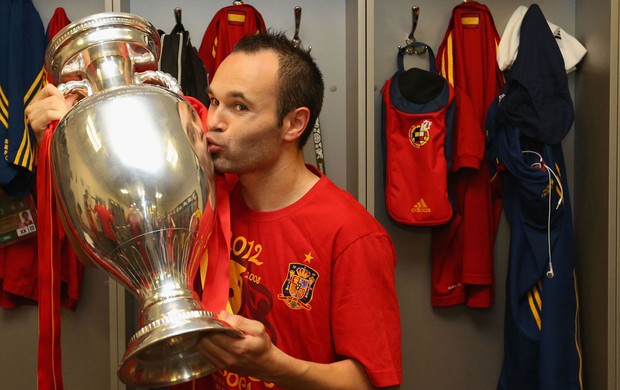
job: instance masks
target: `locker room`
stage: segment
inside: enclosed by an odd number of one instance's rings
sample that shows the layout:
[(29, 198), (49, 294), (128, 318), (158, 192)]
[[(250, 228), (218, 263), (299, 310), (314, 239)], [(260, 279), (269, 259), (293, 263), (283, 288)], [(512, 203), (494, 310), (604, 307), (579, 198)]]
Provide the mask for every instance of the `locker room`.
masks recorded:
[[(504, 357), (507, 276), (511, 251), (511, 225), (502, 211), (491, 250), (493, 279), (488, 291), (491, 297), (483, 306), (469, 305), (464, 301), (451, 304), (433, 304), (433, 226), (398, 222), (390, 215), (386, 203), (386, 167), (382, 109), (384, 84), (396, 73), (398, 53), (414, 40), (425, 44), (438, 56), (455, 7), (464, 1), (344, 0), (243, 0), (261, 13), (267, 28), (286, 31), (292, 39), (295, 29), (295, 6), (302, 8), (298, 33), (304, 47), (309, 47), (324, 75), (325, 95), (320, 122), (324, 172), (332, 181), (358, 199), (388, 231), (395, 245), (397, 257), (396, 278), (402, 329), (402, 390), (441, 389), (475, 390), (497, 388)], [(574, 257), (578, 319), (566, 325), (577, 332), (581, 363), (577, 369), (582, 389), (620, 389), (620, 348), (618, 343), (620, 304), (617, 298), (618, 280), (619, 180), (618, 97), (620, 10), (616, 1), (543, 0), (533, 3), (492, 0), (479, 2), (488, 7), (496, 30), (501, 38), (517, 7), (537, 4), (547, 20), (577, 40), (588, 51), (566, 75), (575, 121), (559, 144), (565, 160), (566, 196), (570, 196), (574, 240), (562, 248)], [(132, 389), (118, 379), (116, 369), (126, 347), (126, 341), (136, 330), (136, 301), (124, 288), (99, 269), (85, 266), (77, 303), (61, 309), (63, 382), (66, 389)], [(58, 7), (62, 7), (71, 21), (100, 12), (128, 12), (142, 16), (163, 32), (171, 32), (179, 16), (195, 47), (199, 47), (209, 23), (220, 8), (232, 5), (233, 1), (164, 0), (114, 0), (54, 1), (32, 0), (46, 28)], [(0, 389), (37, 389), (38, 312), (36, 302), (21, 302), (12, 307), (0, 307)], [(410, 50), (401, 56), (405, 67), (429, 70), (429, 53)], [(304, 157), (309, 164), (318, 164), (313, 143), (305, 146)], [(17, 255), (4, 261), (20, 261)]]

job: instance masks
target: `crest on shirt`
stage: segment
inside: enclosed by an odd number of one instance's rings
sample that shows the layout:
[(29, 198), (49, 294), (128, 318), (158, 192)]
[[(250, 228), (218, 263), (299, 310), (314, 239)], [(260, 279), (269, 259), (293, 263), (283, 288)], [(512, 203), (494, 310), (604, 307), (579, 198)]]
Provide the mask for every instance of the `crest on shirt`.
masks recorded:
[(426, 144), (430, 139), (430, 130), (432, 122), (428, 120), (424, 120), (421, 124), (417, 124), (412, 126), (409, 130), (409, 139), (413, 146), (419, 148)]
[(277, 298), (283, 301), (289, 308), (297, 310), (303, 309), (310, 310), (311, 306), (309, 303), (312, 299), (314, 287), (319, 276), (315, 270), (308, 266), (298, 263), (290, 263), (289, 265), (287, 277), (282, 286), (281, 294), (278, 294)]

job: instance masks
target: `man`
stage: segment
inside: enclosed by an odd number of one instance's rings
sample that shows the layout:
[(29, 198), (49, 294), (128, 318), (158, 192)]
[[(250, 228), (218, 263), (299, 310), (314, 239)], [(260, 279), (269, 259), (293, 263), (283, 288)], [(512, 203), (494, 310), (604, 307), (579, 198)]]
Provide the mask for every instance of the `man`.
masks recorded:
[(20, 215), (21, 222), (23, 226), (21, 227), (26, 227), (33, 224), (30, 213), (29, 211), (22, 211)]
[[(233, 178), (231, 186), (231, 305), (235, 314), (221, 313), (222, 319), (245, 333), (243, 339), (210, 333), (199, 341), (200, 350), (221, 370), (210, 376), (212, 389), (350, 389), (399, 388), (401, 381), (401, 352), (400, 323), (394, 278), (395, 254), (391, 240), (385, 231), (354, 198), (304, 162), (302, 149), (320, 112), (324, 90), (321, 72), (309, 54), (297, 48), (282, 34), (267, 33), (244, 37), (219, 67), (209, 87), (210, 104), (207, 121), (207, 139), (215, 170)], [(46, 97), (56, 92), (46, 89), (28, 111), (31, 126), (37, 132), (52, 119), (63, 116), (59, 102), (43, 104)]]

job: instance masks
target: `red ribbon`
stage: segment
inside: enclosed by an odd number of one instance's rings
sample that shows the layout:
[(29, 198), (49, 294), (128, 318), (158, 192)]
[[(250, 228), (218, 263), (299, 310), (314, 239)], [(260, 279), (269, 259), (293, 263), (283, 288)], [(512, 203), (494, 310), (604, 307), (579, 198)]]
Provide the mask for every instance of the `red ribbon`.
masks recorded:
[(63, 390), (61, 354), (60, 284), (61, 286), (59, 232), (55, 225), (56, 208), (53, 195), (50, 150), (52, 136), (57, 123), (52, 123), (47, 128), (40, 146), (37, 175), (37, 197), (39, 230), (38, 237), (38, 279), (39, 323), (38, 358), (38, 390)]

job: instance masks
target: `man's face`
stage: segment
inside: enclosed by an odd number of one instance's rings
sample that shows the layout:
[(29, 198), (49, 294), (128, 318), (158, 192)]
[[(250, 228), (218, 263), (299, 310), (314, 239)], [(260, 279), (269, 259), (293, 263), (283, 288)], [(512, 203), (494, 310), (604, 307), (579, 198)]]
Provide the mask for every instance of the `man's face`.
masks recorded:
[(278, 60), (276, 54), (268, 50), (256, 54), (232, 53), (220, 64), (209, 87), (210, 107), (207, 121), (209, 148), (215, 168), (218, 172), (243, 174), (267, 168), (273, 165), (281, 153), (282, 135), (282, 127), (277, 126)]

